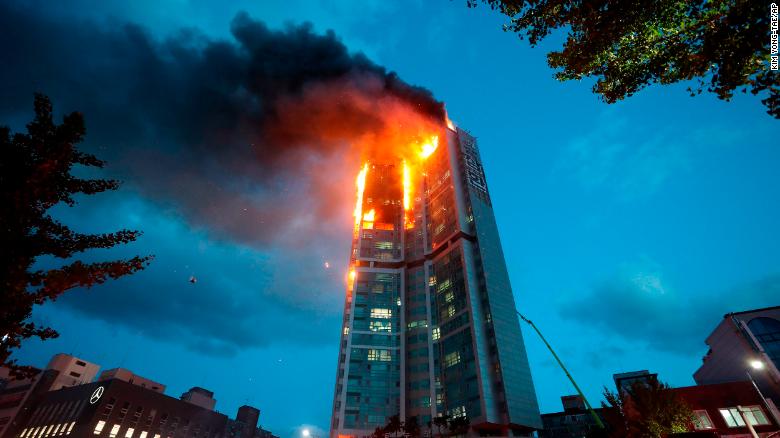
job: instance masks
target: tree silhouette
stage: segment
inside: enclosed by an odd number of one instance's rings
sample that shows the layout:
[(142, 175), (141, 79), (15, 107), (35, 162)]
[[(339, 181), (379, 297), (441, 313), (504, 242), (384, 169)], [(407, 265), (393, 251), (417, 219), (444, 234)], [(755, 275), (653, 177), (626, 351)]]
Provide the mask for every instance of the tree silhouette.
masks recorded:
[(614, 393), (605, 388), (604, 393), (607, 403), (602, 402), (602, 411), (605, 419), (609, 426), (609, 436), (615, 438), (632, 437), (653, 438), (665, 436), (671, 433), (684, 432), (688, 430), (691, 423), (692, 413), (690, 407), (671, 390), (668, 385), (653, 380), (646, 383), (636, 382), (626, 391), (620, 394)]
[(452, 435), (464, 435), (468, 432), (470, 425), (468, 418), (464, 416), (461, 416), (450, 419), (448, 423), (448, 427)]
[(473, 7), (482, 1), (510, 18), (505, 30), (515, 32), (534, 46), (554, 31), (567, 29), (567, 38), (561, 50), (548, 53), (547, 60), (550, 67), (558, 70), (554, 76), (560, 81), (592, 77), (597, 79), (592, 91), (610, 104), (632, 95), (652, 83), (668, 84), (694, 79), (699, 83), (689, 90), (692, 96), (706, 90), (725, 100), (730, 100), (737, 89), (764, 97), (762, 101), (770, 115), (780, 119), (780, 75), (770, 69), (769, 8), (766, 2), (743, 0), (698, 1), (674, 0), (573, 0), (466, 0), (469, 7)]
[(436, 426), (437, 430), (439, 436), (442, 437), (443, 435), (442, 428), (446, 429), (448, 427), (448, 423), (450, 418), (448, 414), (444, 414), (433, 418), (433, 424)]
[(417, 416), (412, 416), (407, 418), (403, 425), (403, 429), (406, 435), (414, 437), (419, 437), (421, 430), (419, 422)]
[[(53, 328), (41, 326), (30, 321), (33, 307), (55, 299), (67, 290), (77, 287), (89, 287), (139, 271), (149, 263), (150, 257), (134, 257), (128, 260), (88, 263), (71, 259), (77, 254), (96, 248), (108, 248), (135, 240), (140, 235), (138, 231), (123, 230), (105, 234), (82, 234), (72, 230), (49, 215), (49, 210), (57, 204), (76, 205), (75, 194), (90, 195), (119, 188), (119, 182), (114, 180), (78, 178), (71, 173), (74, 166), (102, 168), (105, 163), (93, 155), (79, 151), (75, 145), (83, 139), (85, 132), (83, 116), (75, 112), (65, 116), (59, 126), (53, 122), (51, 101), (46, 97), (37, 93), (34, 100), (35, 119), (27, 125), (27, 134), (16, 133), (12, 136), (8, 127), (0, 127), (0, 289), (2, 296), (0, 308), (0, 365), (8, 366), (16, 376), (31, 376), (35, 372), (31, 367), (18, 365), (15, 359), (9, 359), (12, 351), (19, 348), (24, 340), (35, 336), (43, 340), (59, 336)], [(45, 270), (38, 269), (33, 265), (44, 255), (67, 261), (61, 267)]]

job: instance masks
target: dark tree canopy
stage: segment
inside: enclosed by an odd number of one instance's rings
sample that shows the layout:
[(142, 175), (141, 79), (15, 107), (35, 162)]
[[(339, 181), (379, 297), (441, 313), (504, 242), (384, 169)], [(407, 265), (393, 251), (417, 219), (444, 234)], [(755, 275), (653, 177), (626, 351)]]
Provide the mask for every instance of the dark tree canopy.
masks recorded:
[[(9, 128), (0, 126), (0, 249), (0, 365), (9, 366), (16, 375), (29, 375), (34, 371), (29, 367), (21, 366), (9, 357), (27, 338), (38, 337), (43, 340), (59, 336), (53, 328), (40, 326), (30, 321), (33, 307), (55, 299), (67, 290), (77, 287), (89, 287), (139, 271), (149, 263), (150, 257), (134, 257), (128, 260), (88, 263), (72, 259), (76, 255), (93, 248), (108, 248), (135, 240), (140, 235), (138, 231), (123, 230), (105, 234), (83, 234), (72, 230), (52, 217), (48, 211), (60, 202), (72, 207), (77, 204), (74, 194), (90, 195), (119, 188), (119, 181), (102, 179), (81, 179), (71, 173), (74, 166), (102, 168), (105, 163), (93, 155), (79, 151), (75, 145), (83, 139), (85, 132), (83, 116), (75, 112), (65, 116), (61, 125), (54, 124), (50, 100), (42, 95), (35, 95), (35, 119), (27, 125), (27, 134), (17, 133), (12, 135)], [(63, 260), (64, 265), (53, 269), (39, 270), (33, 264), (43, 255)]]
[(534, 46), (554, 31), (561, 29), (568, 30), (567, 38), (561, 50), (548, 53), (548, 66), (558, 70), (555, 75), (560, 81), (593, 77), (597, 79), (592, 91), (610, 104), (632, 95), (648, 85), (656, 83), (666, 84), (695, 79), (699, 85), (689, 89), (693, 95), (705, 90), (716, 94), (720, 99), (729, 100), (737, 90), (760, 96), (770, 115), (780, 119), (780, 71), (770, 71), (769, 4), (761, 1), (741, 0), (688, 1), (684, 0), (573, 0), (466, 0), (469, 6), (474, 7), (481, 1), (511, 18), (504, 30), (515, 32)]
[(608, 425), (608, 436), (614, 438), (645, 437), (650, 438), (659, 438), (672, 433), (687, 432), (692, 424), (693, 414), (689, 406), (666, 385), (654, 380), (647, 383), (636, 382), (626, 391), (619, 394), (613, 393), (605, 388), (604, 393), (607, 403), (602, 402), (602, 413)]

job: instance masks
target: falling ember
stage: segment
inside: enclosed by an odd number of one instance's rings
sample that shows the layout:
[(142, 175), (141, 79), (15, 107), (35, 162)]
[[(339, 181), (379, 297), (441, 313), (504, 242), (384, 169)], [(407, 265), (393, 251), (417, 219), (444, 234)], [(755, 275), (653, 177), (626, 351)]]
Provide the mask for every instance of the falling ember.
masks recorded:
[(368, 163), (366, 163), (358, 174), (356, 182), (357, 190), (357, 199), (356, 206), (354, 211), (355, 223), (355, 230), (358, 231), (360, 224), (362, 211), (363, 195), (365, 188), (366, 181), (366, 177), (368, 170)]
[(438, 140), (439, 142), (438, 136), (432, 136), (429, 141), (423, 144), (421, 150), (419, 154), (422, 159), (426, 159), (437, 149), (438, 145)]

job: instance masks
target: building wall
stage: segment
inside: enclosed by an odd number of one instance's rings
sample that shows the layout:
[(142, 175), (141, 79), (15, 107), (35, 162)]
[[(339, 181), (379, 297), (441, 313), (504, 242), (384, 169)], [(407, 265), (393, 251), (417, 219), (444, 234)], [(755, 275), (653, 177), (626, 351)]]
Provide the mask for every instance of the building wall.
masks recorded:
[(119, 437), (148, 438), (191, 436), (218, 438), (225, 436), (227, 421), (226, 416), (124, 381), (114, 379), (47, 392), (30, 404), (32, 414), (28, 421), (16, 427), (13, 437), (51, 436), (102, 437), (115, 438)]
[(687, 403), (694, 412), (706, 411), (712, 427), (701, 427), (705, 424), (700, 424), (698, 430), (715, 432), (722, 436), (743, 436), (750, 437), (748, 427), (730, 427), (720, 410), (725, 409), (733, 409), (738, 407), (758, 409), (769, 424), (753, 426), (755, 430), (761, 437), (780, 430), (777, 422), (773, 417), (764, 403), (761, 397), (750, 382), (731, 382), (725, 383), (676, 388), (672, 390)]
[(162, 393), (165, 393), (166, 386), (162, 384), (135, 374), (131, 371), (123, 368), (116, 368), (104, 371), (98, 376), (98, 380), (118, 379), (136, 385), (155, 391)]
[(0, 437), (6, 436), (6, 432), (12, 433), (11, 430), (15, 430), (16, 425), (25, 422), (29, 414), (27, 406), (28, 401), (35, 398), (39, 394), (50, 390), (59, 374), (57, 370), (47, 370), (41, 371), (31, 378), (21, 379), (11, 377), (9, 368), (1, 367), (0, 372)]
[[(708, 384), (748, 380), (747, 372), (749, 372), (766, 396), (772, 398), (776, 404), (780, 401), (780, 372), (773, 354), (767, 354), (765, 347), (774, 348), (780, 348), (780, 344), (759, 341), (750, 328), (751, 322), (758, 318), (770, 318), (780, 323), (780, 306), (753, 311), (741, 312), (726, 315), (706, 340), (710, 350), (704, 358), (701, 366), (694, 374), (694, 380), (699, 384)], [(750, 366), (750, 360), (761, 360), (766, 367), (762, 370), (753, 370)], [(780, 343), (780, 331), (775, 337)], [(769, 352), (774, 353), (775, 349)]]
[(100, 367), (96, 364), (91, 363), (79, 358), (64, 353), (60, 353), (53, 356), (46, 368), (59, 371), (59, 375), (53, 385), (51, 389), (56, 390), (66, 387), (74, 386), (92, 382), (97, 374)]

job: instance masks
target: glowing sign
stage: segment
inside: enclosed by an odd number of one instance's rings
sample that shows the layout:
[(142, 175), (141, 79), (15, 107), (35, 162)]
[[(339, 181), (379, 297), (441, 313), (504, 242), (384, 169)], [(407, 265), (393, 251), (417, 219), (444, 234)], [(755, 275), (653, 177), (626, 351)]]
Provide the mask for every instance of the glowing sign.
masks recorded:
[(97, 387), (90, 397), (90, 401), (89, 399), (90, 404), (95, 404), (102, 396), (104, 391), (104, 387), (102, 386)]

